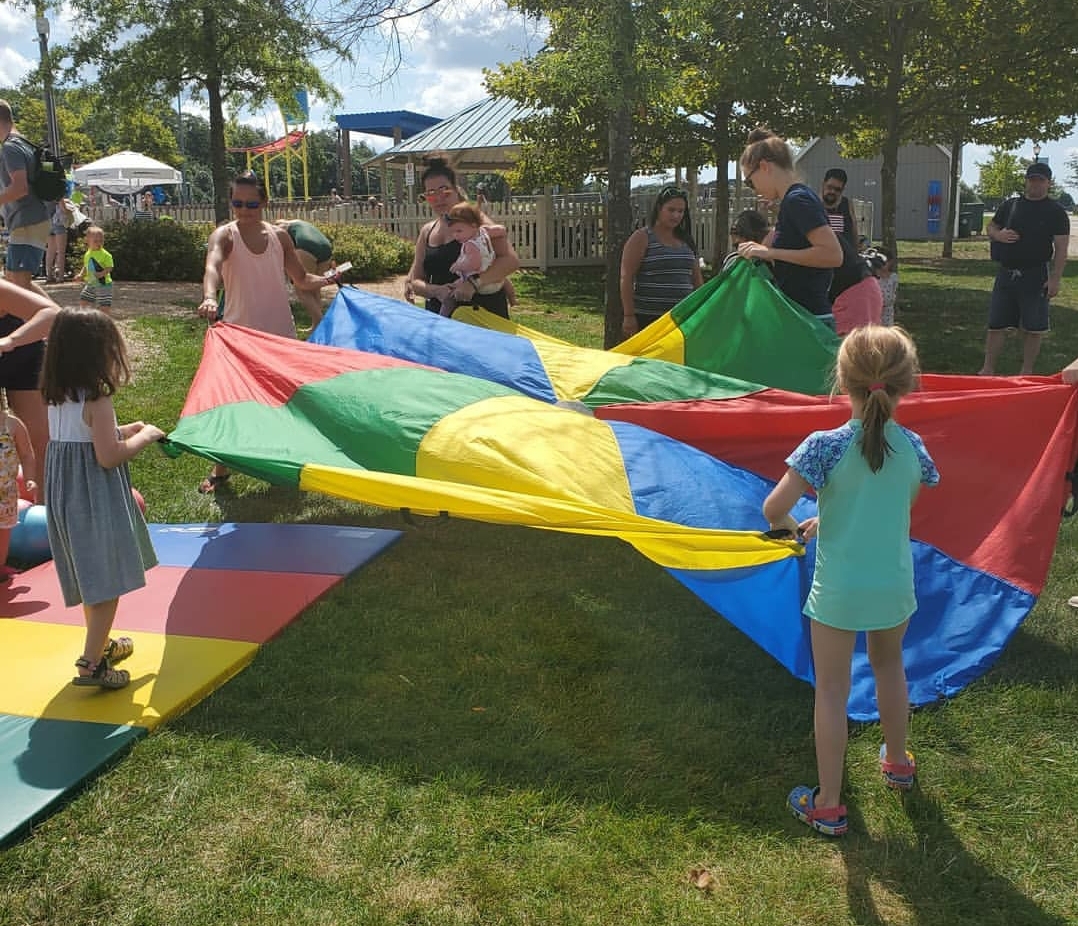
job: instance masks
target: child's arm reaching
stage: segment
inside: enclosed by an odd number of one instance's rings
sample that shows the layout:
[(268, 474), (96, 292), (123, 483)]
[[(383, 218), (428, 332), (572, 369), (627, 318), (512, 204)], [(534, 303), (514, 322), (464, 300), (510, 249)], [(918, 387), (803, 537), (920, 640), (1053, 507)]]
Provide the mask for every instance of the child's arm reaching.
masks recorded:
[(131, 459), (147, 446), (165, 436), (163, 432), (155, 426), (137, 422), (118, 427), (111, 398), (103, 397), (85, 404), (84, 418), (90, 428), (96, 459), (104, 469), (112, 469)]
[(813, 487), (798, 473), (794, 469), (789, 469), (765, 500), (763, 506), (763, 513), (772, 530), (788, 530), (796, 537), (810, 540), (816, 535), (817, 517), (809, 518), (799, 524), (792, 516), (790, 512), (799, 499)]

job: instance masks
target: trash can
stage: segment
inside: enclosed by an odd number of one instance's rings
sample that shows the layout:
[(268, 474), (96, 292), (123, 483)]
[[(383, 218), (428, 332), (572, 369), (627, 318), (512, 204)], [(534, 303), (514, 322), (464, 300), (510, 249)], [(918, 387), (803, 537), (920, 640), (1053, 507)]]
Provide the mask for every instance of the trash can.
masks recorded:
[(958, 238), (968, 238), (972, 235), (981, 235), (983, 230), (984, 203), (966, 203), (960, 207), (958, 219)]

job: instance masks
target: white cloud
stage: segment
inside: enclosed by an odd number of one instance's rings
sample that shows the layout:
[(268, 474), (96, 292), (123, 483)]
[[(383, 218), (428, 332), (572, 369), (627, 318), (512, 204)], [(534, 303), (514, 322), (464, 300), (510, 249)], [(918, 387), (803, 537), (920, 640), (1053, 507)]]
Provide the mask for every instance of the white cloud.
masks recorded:
[(7, 46), (0, 49), (0, 87), (14, 87), (30, 72), (35, 65), (34, 61), (22, 54), (15, 47)]

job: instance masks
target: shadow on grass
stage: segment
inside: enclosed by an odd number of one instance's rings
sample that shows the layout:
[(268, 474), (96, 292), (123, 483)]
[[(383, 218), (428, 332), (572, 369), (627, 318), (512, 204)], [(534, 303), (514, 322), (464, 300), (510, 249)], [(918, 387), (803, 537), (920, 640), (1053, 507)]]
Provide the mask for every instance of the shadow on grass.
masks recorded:
[[(902, 801), (915, 834), (908, 840), (853, 835), (841, 844), (847, 875), (847, 895), (850, 914), (861, 926), (883, 926), (895, 922), (882, 901), (897, 893), (901, 906), (909, 910), (914, 918), (904, 921), (931, 926), (981, 926), (993, 923), (1022, 924), (1026, 926), (1066, 926), (1068, 920), (1047, 912), (972, 855), (947, 822), (942, 806), (917, 788), (906, 796), (886, 795)], [(865, 833), (865, 823), (854, 807), (850, 808), (851, 832)]]
[(811, 692), (656, 566), (618, 542), (461, 522), (425, 522), (384, 555), (341, 585), (262, 651), (252, 667), (174, 724), (179, 729), (239, 736), (281, 750), (385, 767), (409, 780), (476, 777), (494, 787), (556, 788), (585, 800), (660, 807), (677, 815), (718, 808), (717, 816), (770, 827), (779, 815), (772, 797), (786, 788), (785, 756), (792, 751), (810, 758)]

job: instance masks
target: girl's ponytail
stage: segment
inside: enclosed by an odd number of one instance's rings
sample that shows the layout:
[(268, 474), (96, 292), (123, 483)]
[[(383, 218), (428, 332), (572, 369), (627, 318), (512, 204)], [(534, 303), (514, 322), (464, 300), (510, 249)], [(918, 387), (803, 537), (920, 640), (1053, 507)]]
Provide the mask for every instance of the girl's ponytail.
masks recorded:
[(892, 449), (886, 440), (885, 425), (893, 417), (898, 400), (916, 387), (919, 371), (919, 364), (915, 345), (908, 334), (899, 327), (869, 326), (855, 329), (841, 343), (836, 365), (836, 386), (863, 404), (861, 451), (871, 470), (877, 473), (882, 467), (886, 456)]
[(893, 417), (895, 403), (889, 394), (886, 386), (882, 383), (872, 383), (864, 403), (862, 415), (862, 453), (871, 470), (876, 473), (882, 468), (885, 456), (892, 449), (886, 440), (884, 428), (887, 422)]

